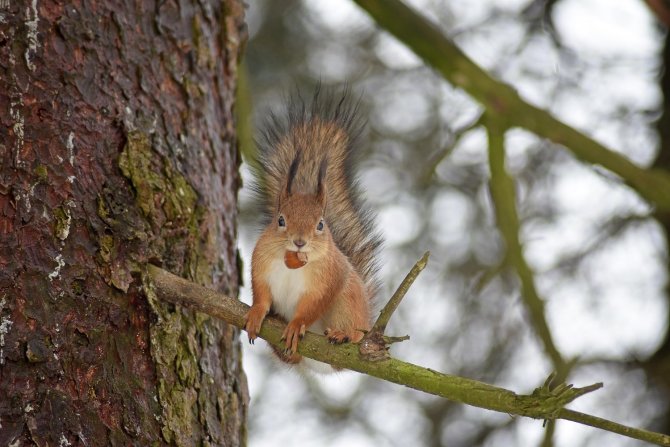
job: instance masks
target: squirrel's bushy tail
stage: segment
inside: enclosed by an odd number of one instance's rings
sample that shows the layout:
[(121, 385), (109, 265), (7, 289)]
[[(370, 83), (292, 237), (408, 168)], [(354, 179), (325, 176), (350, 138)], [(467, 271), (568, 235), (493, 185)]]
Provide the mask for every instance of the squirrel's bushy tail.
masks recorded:
[(303, 193), (315, 193), (317, 186), (318, 173), (323, 159), (327, 157), (326, 187), (328, 192), (325, 219), (339, 248), (349, 259), (366, 284), (373, 296), (378, 289), (376, 256), (382, 240), (374, 227), (372, 213), (363, 204), (355, 174), (356, 142), (362, 126), (357, 116), (358, 102), (352, 102), (348, 89), (341, 94), (325, 93), (318, 86), (312, 98), (307, 104), (298, 93), (288, 99), (286, 111), (279, 115), (271, 113), (257, 142), (259, 150), (256, 188), (262, 202), (266, 223), (271, 219), (277, 207), (278, 197), (286, 181), (291, 164), (299, 153), (301, 159), (291, 188)]

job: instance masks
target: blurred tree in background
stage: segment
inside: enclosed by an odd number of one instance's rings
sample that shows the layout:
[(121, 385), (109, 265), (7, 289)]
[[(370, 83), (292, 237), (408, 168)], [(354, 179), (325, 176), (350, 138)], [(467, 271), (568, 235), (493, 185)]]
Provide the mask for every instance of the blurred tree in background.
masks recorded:
[[(250, 38), (246, 54), (247, 94), (254, 113), (243, 114), (241, 125), (260, 122), (269, 109), (279, 110), (287, 92), (296, 87), (308, 93), (318, 82), (335, 87), (348, 83), (362, 98), (362, 111), (368, 122), (361, 149), (365, 155), (360, 171), (367, 202), (376, 209), (387, 242), (383, 254), (384, 300), (423, 251), (432, 250), (431, 263), (390, 323), (389, 334), (411, 334), (412, 339), (392, 348), (395, 357), (446, 372), (476, 379), (528, 393), (555, 368), (532, 325), (497, 226), (488, 185), (490, 176), (482, 106), (461, 90), (452, 86), (349, 1), (252, 1), (248, 15)], [(566, 361), (576, 360), (567, 377), (577, 385), (603, 380), (606, 387), (570, 407), (626, 423), (670, 434), (670, 357), (667, 235), (670, 230), (670, 215), (655, 210), (611, 173), (576, 160), (571, 153), (520, 128), (505, 132), (507, 167), (515, 182), (522, 241), (557, 349)], [(483, 0), (478, 2), (416, 0), (411, 5), (435, 22), (464, 52), (495, 77), (511, 85), (528, 101), (645, 167), (653, 165), (670, 171), (670, 76), (662, 74), (670, 58), (667, 30), (656, 17), (663, 18), (665, 2), (651, 2), (656, 14), (642, 0)], [(251, 390), (250, 445), (462, 445), (640, 445), (635, 441), (566, 422), (548, 425), (460, 405), (353, 373), (321, 378), (300, 377), (272, 361), (266, 349), (246, 349), (246, 364)], [(247, 263), (259, 223), (245, 190), (241, 191), (243, 255)], [(250, 140), (243, 137), (244, 151), (252, 151)]]

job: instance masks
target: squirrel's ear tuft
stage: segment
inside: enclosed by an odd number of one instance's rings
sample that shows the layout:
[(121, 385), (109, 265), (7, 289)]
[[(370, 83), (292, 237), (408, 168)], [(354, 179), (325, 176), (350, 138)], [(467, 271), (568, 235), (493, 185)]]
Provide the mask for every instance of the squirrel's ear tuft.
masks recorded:
[(288, 198), (291, 194), (292, 185), (294, 180), (297, 173), (297, 170), (301, 160), (301, 152), (298, 152), (290, 165), (286, 182), (284, 189), (282, 193), (282, 198)]
[(302, 153), (298, 152), (292, 162), (289, 168), (288, 174), (284, 186), (281, 191), (278, 198), (277, 209), (278, 213), (281, 208), (281, 204), (287, 200), (291, 194), (292, 185), (294, 180), (297, 173), (298, 166), (301, 160), (301, 154)]
[(289, 169), (286, 187), (287, 196), (291, 194), (292, 184), (294, 180), (297, 173), (297, 170), (301, 160), (301, 152), (297, 152), (295, 157), (291, 164)]
[(327, 158), (324, 158), (321, 163), (319, 169), (318, 175), (317, 192), (316, 196), (318, 201), (325, 207), (326, 199), (326, 177), (328, 162)]

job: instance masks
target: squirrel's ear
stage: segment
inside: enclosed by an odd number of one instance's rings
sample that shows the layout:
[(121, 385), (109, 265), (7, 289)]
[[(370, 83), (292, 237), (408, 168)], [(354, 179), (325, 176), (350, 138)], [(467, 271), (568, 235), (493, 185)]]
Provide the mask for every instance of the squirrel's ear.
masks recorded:
[(325, 209), (326, 199), (326, 176), (328, 161), (327, 163), (327, 158), (324, 158), (321, 163), (319, 169), (318, 175), (317, 192), (317, 199), (322, 205)]

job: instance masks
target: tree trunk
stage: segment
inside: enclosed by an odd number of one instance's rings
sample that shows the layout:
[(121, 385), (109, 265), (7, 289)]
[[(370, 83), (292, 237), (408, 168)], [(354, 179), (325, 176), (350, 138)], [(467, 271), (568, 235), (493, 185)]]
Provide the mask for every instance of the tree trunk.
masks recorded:
[[(658, 415), (652, 428), (663, 433), (670, 433), (670, 329), (666, 331), (664, 340), (654, 354), (642, 364), (649, 376), (653, 385), (657, 386), (659, 399), (666, 401), (666, 409)], [(663, 94), (662, 113), (657, 126), (660, 140), (658, 155), (654, 163), (654, 167), (670, 170), (670, 33), (667, 33), (662, 54), (663, 70), (659, 81), (662, 94)], [(666, 241), (670, 241), (670, 213), (657, 214), (657, 219), (666, 236)], [(666, 298), (670, 301), (670, 282), (666, 287)], [(667, 271), (670, 273), (670, 257)], [(670, 306), (668, 317), (670, 322)]]
[(245, 35), (242, 3), (238, 0), (93, 1), (73, 2), (0, 0), (0, 445), (244, 445), (248, 392), (241, 364), (238, 330), (204, 315), (155, 302), (141, 272), (150, 261), (191, 280), (233, 295), (237, 293), (239, 276), (235, 226), (238, 159), (232, 112), (238, 58)]

